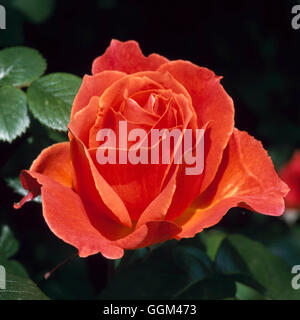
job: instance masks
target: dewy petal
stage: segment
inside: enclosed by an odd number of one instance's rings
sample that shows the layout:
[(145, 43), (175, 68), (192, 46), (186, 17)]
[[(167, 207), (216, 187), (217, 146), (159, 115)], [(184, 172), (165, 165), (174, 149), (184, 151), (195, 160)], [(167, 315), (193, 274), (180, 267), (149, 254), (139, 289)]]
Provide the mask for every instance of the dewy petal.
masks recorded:
[(231, 135), (234, 125), (234, 110), (232, 100), (219, 82), (220, 78), (216, 76), (213, 72), (205, 68), (193, 64), (187, 61), (178, 60), (170, 62), (161, 66), (157, 71), (168, 72), (180, 83), (184, 86), (189, 93), (192, 99), (192, 103), (197, 115), (198, 121), (198, 128), (210, 122), (209, 129), (206, 131), (204, 144), (206, 152), (204, 166), (203, 179), (200, 192), (204, 191), (212, 181), (216, 173), (222, 158), (223, 151), (225, 148)]
[(105, 71), (98, 74), (91, 76), (86, 74), (83, 78), (82, 84), (74, 100), (71, 112), (71, 119), (73, 119), (76, 113), (83, 108), (87, 106), (90, 101), (90, 99), (94, 96), (100, 97), (105, 90), (112, 84), (116, 81), (122, 78), (126, 74), (121, 72), (115, 71)]
[(216, 224), (226, 213), (231, 207), (243, 207), (264, 214), (278, 216), (282, 214), (285, 208), (283, 198), (289, 190), (285, 183), (281, 181), (276, 172), (272, 162), (263, 148), (261, 143), (246, 133), (234, 129), (234, 130), (223, 156), (222, 162), (214, 180), (207, 190), (196, 200), (191, 208), (175, 221), (182, 226), (183, 230), (178, 236), (179, 238), (186, 237), (192, 237), (203, 229)]
[(157, 54), (152, 54), (147, 57), (144, 56), (137, 42), (132, 40), (130, 41), (123, 42), (113, 39), (104, 54), (94, 60), (92, 68), (92, 73), (95, 74), (107, 70), (115, 70), (123, 72), (130, 74), (135, 72), (148, 70), (150, 71), (154, 71), (161, 65), (169, 61), (168, 59)]

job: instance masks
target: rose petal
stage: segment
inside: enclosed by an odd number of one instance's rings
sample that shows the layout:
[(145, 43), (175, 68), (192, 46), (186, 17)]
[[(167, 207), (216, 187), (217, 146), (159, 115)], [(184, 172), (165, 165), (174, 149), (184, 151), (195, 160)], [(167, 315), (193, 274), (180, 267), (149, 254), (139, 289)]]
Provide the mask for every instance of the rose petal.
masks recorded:
[(95, 120), (99, 106), (99, 97), (95, 96), (93, 96), (86, 107), (85, 107), (76, 113), (73, 119), (73, 120), (70, 121), (69, 126), (71, 125), (73, 132), (75, 132), (79, 139), (83, 142), (86, 147), (89, 147), (89, 132), (95, 122)]
[(157, 54), (152, 54), (147, 57), (144, 56), (140, 48), (138, 43), (135, 41), (129, 41), (123, 42), (113, 39), (107, 49), (103, 55), (95, 59), (92, 66), (92, 74), (96, 74), (103, 71), (108, 70), (115, 70), (124, 72), (129, 74), (141, 71), (149, 70), (154, 71), (161, 65), (169, 61), (168, 59)]
[(180, 83), (186, 88), (192, 98), (192, 103), (196, 111), (198, 119), (198, 126), (201, 127), (211, 121), (210, 130), (206, 130), (205, 139), (205, 147), (206, 153), (202, 183), (200, 192), (204, 191), (214, 178), (222, 158), (223, 151), (227, 144), (233, 129), (234, 123), (234, 110), (232, 100), (219, 82), (220, 78), (216, 76), (213, 72), (205, 68), (193, 64), (187, 61), (178, 60), (170, 62), (161, 66), (157, 71), (168, 72)]
[(76, 175), (77, 185), (77, 190), (80, 196), (82, 195), (85, 199), (89, 199), (98, 204), (107, 215), (111, 218), (130, 228), (132, 225), (130, 217), (126, 208), (122, 200), (115, 192), (97, 170), (90, 156), (88, 151), (82, 142), (76, 135), (75, 131), (73, 131), (72, 123), (70, 123), (69, 127), (71, 134), (71, 149), (72, 161)]
[[(171, 159), (170, 164), (132, 164), (128, 161), (126, 165), (118, 164), (120, 163), (112, 164), (108, 163), (99, 165), (96, 158), (97, 148), (89, 150), (91, 156), (98, 171), (121, 198), (129, 212), (130, 216), (133, 221), (137, 221), (149, 205), (156, 199), (163, 188), (164, 184), (167, 184), (172, 175), (173, 159)], [(160, 123), (164, 123), (163, 128), (168, 128), (169, 123), (167, 123), (168, 113), (168, 107), (163, 115), (154, 126), (154, 128), (162, 129)], [(161, 217), (161, 211), (150, 213), (148, 209), (146, 216), (148, 217), (147, 221), (153, 219), (150, 217)], [(187, 126), (192, 116), (192, 112), (186, 112), (185, 127)], [(181, 94), (172, 94), (185, 100), (180, 100), (181, 104), (187, 99)], [(150, 161), (151, 157), (150, 156), (151, 151), (150, 146), (150, 138), (149, 141), (149, 147), (148, 160)], [(171, 143), (170, 155), (172, 156), (174, 150), (173, 148), (173, 144)], [(160, 202), (162, 208), (170, 208), (164, 203)], [(193, 197), (192, 200), (195, 198), (195, 194), (187, 193)], [(118, 159), (118, 151), (115, 158)], [(193, 180), (188, 180), (194, 182), (195, 176)], [(181, 130), (184, 128), (179, 128), (177, 129)], [(162, 144), (161, 142), (160, 142), (160, 149)], [(189, 197), (189, 203), (191, 202)], [(168, 106), (170, 109), (170, 104)]]
[(122, 239), (115, 241), (114, 244), (121, 247), (125, 249), (136, 249), (163, 242), (173, 239), (181, 230), (175, 223), (168, 221), (150, 221), (145, 224), (126, 237)]
[(174, 171), (172, 176), (165, 187), (160, 193), (147, 207), (141, 215), (137, 223), (136, 228), (138, 228), (144, 224), (150, 221), (159, 220), (163, 220), (171, 204), (174, 193), (176, 189), (176, 179), (179, 166), (177, 165)]
[(300, 208), (300, 151), (296, 150), (294, 153), (291, 160), (283, 167), (282, 167), (280, 171), (280, 175), (284, 182), (287, 183), (291, 190), (290, 191), (287, 195), (286, 200), (285, 198), (286, 206), (289, 208)]
[(44, 149), (32, 164), (29, 170), (46, 175), (56, 181), (65, 186), (72, 187), (72, 170), (73, 170), (70, 157), (70, 142), (61, 142)]
[(141, 107), (136, 101), (130, 98), (127, 98), (124, 102), (122, 106), (122, 110), (121, 111), (123, 115), (127, 120), (132, 121), (138, 121), (148, 125), (152, 127), (157, 121), (159, 118), (158, 116), (154, 114), (149, 112)]
[(119, 111), (125, 96), (130, 96), (137, 91), (155, 89), (160, 89), (163, 87), (156, 82), (146, 77), (141, 77), (133, 75), (123, 77), (121, 80), (120, 80), (111, 85), (103, 94), (100, 98), (99, 102), (100, 106), (96, 120), (93, 126), (90, 131), (90, 147), (98, 147), (99, 143), (96, 141), (96, 137), (99, 130), (105, 128), (118, 129), (114, 127), (114, 122), (112, 118), (112, 108), (117, 112)]
[(134, 77), (139, 77), (143, 78), (145, 77), (152, 80), (153, 81), (161, 86), (161, 89), (169, 90), (170, 89), (174, 93), (179, 95), (181, 94), (185, 96), (190, 103), (189, 107), (190, 107), (192, 112), (196, 115), (196, 114), (192, 107), (192, 101), (191, 97), (189, 93), (183, 84), (180, 83), (172, 74), (167, 71), (158, 72), (144, 71), (143, 72), (139, 72), (134, 75)]
[[(71, 188), (73, 184), (72, 180), (72, 167), (70, 157), (70, 146), (69, 142), (61, 142), (53, 145), (43, 150), (40, 154), (32, 164), (30, 170), (30, 171), (40, 173), (45, 175), (49, 177), (63, 185)], [(15, 209), (21, 208), (25, 203), (34, 199), (39, 194), (40, 190), (40, 186), (35, 184), (31, 186), (29, 182), (25, 178), (21, 173), (21, 180), (23, 185), (29, 192), (19, 203), (14, 205)]]
[(77, 248), (81, 257), (85, 257), (100, 252), (106, 257), (112, 259), (117, 259), (122, 257), (123, 253), (122, 249), (111, 244), (112, 243), (102, 236), (96, 228), (94, 228), (89, 219), (83, 204), (79, 196), (71, 189), (58, 183), (50, 178), (35, 172), (27, 171), (25, 172), (41, 186), (41, 191), (43, 211), (43, 215), (49, 227), (54, 234), (61, 239)]
[(235, 129), (223, 156), (222, 162), (213, 183), (209, 187), (195, 202), (192, 207), (184, 214), (175, 221), (182, 226), (183, 230), (178, 236), (179, 238), (186, 237), (192, 237), (203, 229), (216, 224), (226, 213), (230, 208), (238, 206), (248, 208), (254, 211), (269, 215), (277, 216), (282, 214), (284, 210), (284, 202), (283, 197), (288, 193), (288, 187), (281, 181), (276, 172), (272, 162), (263, 148), (261, 143), (250, 136), (246, 132), (242, 132)]
[(111, 259), (120, 259), (123, 255), (123, 249), (136, 249), (172, 239), (180, 232), (181, 228), (172, 222), (166, 221), (151, 221), (143, 225), (128, 235), (116, 241), (111, 241), (103, 236), (90, 220), (87, 210), (83, 204), (81, 199), (74, 191), (67, 187), (61, 185), (50, 178), (34, 172), (24, 171), (23, 174), (27, 176), (26, 181), (32, 180), (31, 184), (34, 184), (41, 189), (43, 210), (44, 218), (52, 232), (58, 237), (67, 243), (71, 244), (79, 250), (80, 257), (86, 257), (100, 252), (105, 257)]
[[(128, 164), (118, 164), (120, 163), (112, 164), (108, 163), (104, 164), (98, 164), (96, 156), (97, 149), (89, 149), (90, 155), (99, 174), (104, 177), (104, 178), (122, 200), (126, 207), (132, 220), (137, 221), (141, 214), (145, 209), (159, 194), (161, 190), (161, 183), (165, 174), (168, 164), (131, 164), (128, 160)], [(118, 158), (118, 151), (117, 153), (117, 160)]]
[(88, 75), (84, 75), (81, 86), (74, 100), (71, 112), (71, 119), (73, 119), (76, 113), (83, 108), (87, 106), (93, 96), (100, 97), (102, 94), (111, 84), (120, 79), (126, 74), (121, 72), (115, 71), (106, 71), (92, 76)]

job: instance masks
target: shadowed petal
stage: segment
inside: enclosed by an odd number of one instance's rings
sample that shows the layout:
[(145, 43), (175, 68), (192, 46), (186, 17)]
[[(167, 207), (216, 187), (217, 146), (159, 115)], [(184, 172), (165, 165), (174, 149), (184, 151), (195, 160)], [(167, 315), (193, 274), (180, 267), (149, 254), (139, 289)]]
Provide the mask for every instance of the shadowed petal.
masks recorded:
[(136, 249), (163, 242), (173, 239), (182, 229), (174, 223), (169, 221), (149, 221), (136, 230), (131, 234), (124, 238), (117, 241), (113, 243), (125, 249)]

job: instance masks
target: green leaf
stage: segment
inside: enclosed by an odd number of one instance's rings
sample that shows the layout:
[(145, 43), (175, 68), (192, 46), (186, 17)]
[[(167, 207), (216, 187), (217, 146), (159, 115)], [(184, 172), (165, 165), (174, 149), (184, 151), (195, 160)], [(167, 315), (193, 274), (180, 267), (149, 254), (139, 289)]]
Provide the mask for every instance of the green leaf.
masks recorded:
[(23, 266), (22, 264), (15, 260), (10, 259), (10, 260), (7, 259), (1, 256), (0, 257), (0, 265), (4, 266), (16, 275), (23, 277), (29, 277), (29, 276), (26, 270)]
[(127, 251), (126, 251), (124, 255), (121, 259), (115, 260), (115, 268), (117, 268), (134, 263), (134, 262), (142, 260), (142, 258), (146, 257), (146, 255), (150, 253), (149, 250), (149, 248), (143, 248), (135, 250)]
[(209, 258), (204, 251), (200, 250), (197, 248), (189, 246), (178, 246), (173, 249), (172, 253), (174, 258), (175, 263), (181, 268), (183, 272), (188, 272), (191, 281), (198, 281), (212, 274), (212, 262)]
[(48, 297), (37, 287), (35, 283), (28, 278), (17, 275), (10, 271), (10, 269), (6, 268), (6, 289), (0, 289), (0, 300), (48, 300)]
[(70, 113), (73, 101), (81, 85), (81, 79), (75, 75), (64, 73), (52, 73), (54, 74), (47, 75), (33, 82), (28, 91), (28, 99), (29, 107), (35, 117), (43, 124), (50, 127), (50, 128), (62, 131), (67, 131), (67, 125), (70, 119)]
[(228, 238), (225, 238), (220, 245), (215, 258), (216, 265), (216, 269), (222, 273), (228, 275), (238, 275), (236, 274), (248, 275), (251, 273), (250, 272), (247, 265), (243, 259), (235, 248), (229, 241)]
[[(176, 299), (184, 293), (193, 285), (203, 280), (212, 275), (212, 263), (203, 251), (192, 247), (175, 245), (168, 243), (154, 250), (148, 255), (142, 255), (140, 259), (135, 259), (132, 263), (128, 263), (119, 266), (116, 273), (102, 293), (99, 299)], [(201, 296), (196, 296), (195, 299), (201, 298)]]
[(174, 263), (173, 258), (170, 254), (168, 246), (164, 246), (153, 251), (151, 255), (145, 260), (137, 261), (131, 264), (127, 264), (122, 268), (118, 268), (118, 272), (116, 273), (100, 296), (100, 299), (169, 299), (187, 284), (188, 276), (177, 267)]
[(173, 253), (175, 262), (182, 270), (184, 272), (188, 274), (189, 278), (185, 287), (182, 288), (171, 298), (176, 299), (199, 299), (203, 300), (210, 299), (221, 299), (234, 297), (236, 290), (235, 281), (228, 277), (214, 273), (212, 262), (206, 254), (205, 252), (194, 247), (186, 246), (180, 246), (173, 249)]
[(240, 300), (265, 300), (265, 297), (264, 297), (257, 291), (252, 288), (241, 283), (238, 283), (237, 281), (236, 285), (237, 287), (236, 298)]
[(204, 232), (203, 231), (202, 238), (204, 241), (206, 246), (206, 250), (209, 257), (213, 260), (215, 260), (216, 255), (219, 248), (219, 247), (226, 236), (226, 233), (225, 233), (221, 231), (213, 231), (207, 232), (208, 231)]
[(55, 142), (64, 142), (68, 141), (68, 136), (67, 132), (62, 132), (46, 127), (44, 128), (46, 128), (49, 139), (53, 140)]
[(296, 225), (289, 228), (287, 233), (283, 234), (279, 236), (275, 237), (267, 242), (268, 246), (273, 253), (279, 256), (287, 262), (291, 267), (294, 265), (299, 264), (300, 260), (300, 227)]
[(234, 281), (228, 277), (220, 275), (215, 275), (196, 282), (189, 287), (188, 290), (184, 290), (180, 295), (176, 297), (176, 299), (187, 300), (196, 300), (194, 299), (203, 300), (213, 300), (231, 298), (235, 297), (236, 291), (236, 286)]
[(13, 0), (12, 2), (12, 6), (17, 9), (21, 12), (33, 23), (39, 24), (46, 21), (52, 14), (54, 10), (55, 4), (53, 0)]
[(4, 257), (5, 258), (9, 258), (15, 255), (19, 249), (19, 243), (18, 243), (9, 227), (7, 225), (3, 225), (0, 230), (0, 256)]
[[(0, 240), (0, 281), (1, 285), (0, 292), (0, 300), (33, 300), (48, 299), (33, 282), (29, 279), (28, 274), (25, 268), (18, 261), (14, 260), (9, 260), (10, 257), (16, 254), (19, 248), (19, 245), (13, 234), (8, 226), (5, 225), (1, 227)], [(5, 284), (5, 288), (2, 288), (3, 284)]]
[[(292, 288), (291, 284), (292, 276), (290, 268), (282, 259), (275, 255), (267, 248), (260, 243), (247, 238), (241, 235), (229, 235), (224, 241), (226, 246), (220, 246), (216, 260), (217, 268), (227, 274), (236, 275), (236, 279), (240, 282), (249, 285), (259, 291), (265, 297), (271, 299), (280, 299), (285, 300), (300, 299), (300, 292)], [(249, 276), (262, 287), (261, 288), (255, 287), (249, 281)], [(228, 249), (230, 245), (232, 249)], [(227, 252), (223, 249), (226, 248)]]
[(38, 51), (34, 49), (20, 46), (21, 47), (13, 47), (4, 49), (0, 51), (0, 85), (10, 85), (22, 87), (28, 85), (33, 81), (37, 79), (45, 72), (46, 68), (46, 63), (44, 59)]
[(20, 135), (25, 132), (25, 131), (29, 125), (29, 119), (27, 111), (26, 100), (26, 95), (20, 90), (9, 86), (0, 87), (0, 140), (2, 140), (10, 142)]

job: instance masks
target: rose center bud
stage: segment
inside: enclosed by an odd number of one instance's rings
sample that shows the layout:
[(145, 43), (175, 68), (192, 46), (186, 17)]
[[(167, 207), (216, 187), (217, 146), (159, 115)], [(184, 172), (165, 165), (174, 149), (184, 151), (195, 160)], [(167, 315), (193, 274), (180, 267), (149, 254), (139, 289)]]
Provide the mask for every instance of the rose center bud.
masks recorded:
[(91, 135), (95, 140), (90, 151), (95, 164), (99, 172), (109, 183), (122, 199), (131, 215), (132, 220), (136, 222), (144, 210), (161, 192), (178, 166), (183, 164), (190, 165), (195, 163), (196, 132), (192, 120), (193, 114), (187, 106), (187, 101), (183, 95), (176, 94), (168, 89), (153, 89), (136, 92), (130, 95), (125, 90), (123, 100), (117, 105), (111, 105), (101, 116), (101, 126), (96, 135)]

